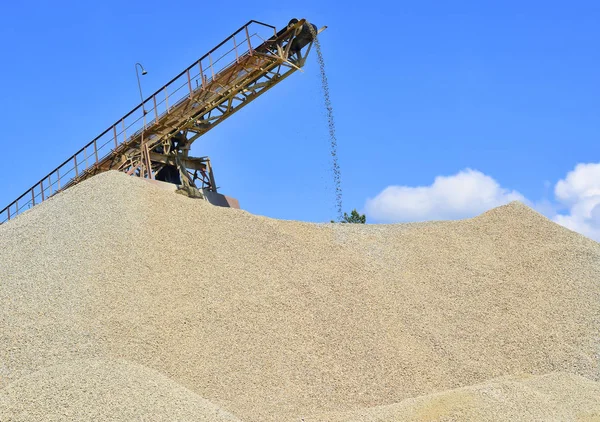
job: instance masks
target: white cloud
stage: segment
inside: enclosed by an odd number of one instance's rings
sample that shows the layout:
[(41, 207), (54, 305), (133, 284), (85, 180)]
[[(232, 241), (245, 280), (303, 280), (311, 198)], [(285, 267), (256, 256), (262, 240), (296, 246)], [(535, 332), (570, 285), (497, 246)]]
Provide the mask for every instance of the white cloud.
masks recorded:
[(386, 188), (374, 198), (367, 200), (365, 210), (371, 220), (382, 222), (393, 222), (455, 219), (471, 217), (493, 208), (515, 200), (526, 202), (525, 198), (517, 192), (502, 188), (495, 179), (476, 170), (466, 169), (454, 175), (448, 176), (438, 176), (431, 185), (415, 187), (403, 186), (390, 186)]
[(556, 222), (570, 229), (581, 233), (595, 240), (600, 241), (600, 163), (590, 163), (586, 164), (578, 164), (573, 171), (569, 172), (565, 179), (559, 181), (555, 187), (555, 195), (558, 201), (569, 207), (569, 213), (565, 215), (558, 214), (552, 219)]
[[(535, 202), (529, 201), (518, 192), (501, 187), (499, 183), (491, 177), (477, 170), (467, 169), (450, 176), (438, 176), (431, 185), (414, 187), (406, 186), (389, 186), (373, 198), (368, 199), (365, 206), (365, 211), (372, 222), (399, 222), (455, 219), (472, 217), (493, 208), (515, 200), (521, 201), (547, 216), (557, 223), (600, 242), (600, 163), (577, 164), (578, 165), (554, 186), (555, 202), (545, 199)], [(567, 208), (568, 212), (560, 214), (555, 210)], [(544, 185), (548, 188), (552, 185), (546, 181)]]
[(582, 198), (591, 197), (596, 197), (600, 195), (600, 163), (591, 163), (585, 164), (577, 164), (574, 170), (568, 173), (565, 179), (558, 182), (555, 187), (555, 194), (558, 200), (564, 203), (571, 204), (579, 202)]

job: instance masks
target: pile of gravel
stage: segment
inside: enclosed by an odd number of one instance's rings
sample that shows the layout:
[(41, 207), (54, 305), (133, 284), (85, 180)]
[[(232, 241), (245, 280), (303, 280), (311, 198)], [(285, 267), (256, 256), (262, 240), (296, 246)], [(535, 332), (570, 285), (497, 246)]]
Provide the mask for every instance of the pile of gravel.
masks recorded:
[[(518, 202), (499, 207), (476, 218), (464, 221), (372, 226), (316, 224), (275, 220), (190, 199), (121, 173), (109, 172), (94, 177), (45, 202), (0, 227), (0, 404), (11, 400), (10, 388), (22, 388), (19, 393), (31, 397), (46, 388), (63, 389), (65, 376), (46, 370), (54, 366), (77, 372), (78, 362), (127, 362), (157, 374), (198, 397), (185, 402), (206, 400), (244, 420), (293, 420), (333, 412), (349, 412), (485, 382), (490, 379), (518, 373), (545, 374), (561, 371), (600, 380), (600, 244), (555, 224)], [(108, 394), (101, 378), (91, 377), (85, 390), (90, 396)], [(50, 407), (48, 396), (41, 393), (20, 416)], [(120, 391), (129, 384), (121, 383), (114, 387), (134, 409), (152, 405)], [(68, 404), (77, 415), (85, 414), (85, 399)], [(111, 420), (133, 420), (125, 413)]]
[(578, 375), (558, 372), (546, 375), (531, 376), (525, 375), (498, 378), (485, 383), (405, 400), (397, 404), (375, 407), (347, 413), (332, 413), (304, 420), (306, 422), (345, 422), (440, 421), (448, 422), (459, 421), (528, 422), (553, 421), (596, 422), (600, 420), (600, 384)]
[(86, 360), (72, 360), (62, 365), (48, 367), (15, 381), (0, 391), (0, 420), (4, 422), (13, 421), (53, 421), (57, 420), (74, 421), (188, 421), (211, 422), (240, 422), (240, 420), (157, 372), (148, 368), (120, 360), (88, 359)]

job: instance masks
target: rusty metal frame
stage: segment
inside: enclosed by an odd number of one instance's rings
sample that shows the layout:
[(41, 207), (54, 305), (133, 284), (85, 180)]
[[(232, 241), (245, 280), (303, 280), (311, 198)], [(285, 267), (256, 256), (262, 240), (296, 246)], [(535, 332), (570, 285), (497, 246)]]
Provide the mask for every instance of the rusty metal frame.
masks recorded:
[[(194, 178), (202, 181), (203, 187), (216, 192), (217, 188), (210, 163), (205, 156), (204, 167), (187, 154), (194, 141), (299, 69), (304, 65), (313, 42), (304, 47), (305, 54), (290, 54), (290, 45), (295, 35), (306, 21), (302, 20), (278, 32), (274, 26), (253, 20), (248, 22), (154, 93), (42, 179), (0, 212), (0, 224), (14, 217), (24, 210), (96, 174), (113, 169), (150, 178), (164, 166), (173, 164), (164, 160), (155, 160), (157, 147), (162, 147), (166, 153), (183, 159), (187, 169), (194, 170)], [(255, 24), (273, 30), (273, 35), (256, 47), (252, 47), (250, 26)], [(230, 41), (234, 46), (228, 52), (235, 52), (235, 59), (221, 68), (215, 68), (215, 64), (225, 56), (214, 59), (213, 54)], [(187, 140), (183, 150), (170, 151), (170, 138), (177, 133), (184, 133)], [(188, 94), (177, 101), (171, 100), (177, 91), (175, 86), (183, 75)], [(114, 143), (114, 148), (104, 155), (98, 151), (109, 143)], [(143, 116), (130, 124), (128, 120), (140, 110), (144, 110)], [(143, 126), (129, 136), (135, 124), (143, 118)], [(152, 112), (154, 118), (146, 124), (146, 115)], [(241, 43), (234, 37), (241, 33), (245, 38)], [(30, 195), (31, 199), (23, 205), (18, 202)], [(203, 68), (202, 61), (209, 59), (209, 68)], [(193, 89), (191, 82), (194, 78), (198, 85)], [(165, 103), (165, 111), (159, 111), (159, 106)], [(157, 101), (162, 92), (165, 100)], [(82, 165), (92, 160), (92, 165)], [(43, 180), (48, 180), (46, 188)], [(194, 69), (200, 73), (195, 76)], [(7, 219), (1, 219), (6, 213)]]

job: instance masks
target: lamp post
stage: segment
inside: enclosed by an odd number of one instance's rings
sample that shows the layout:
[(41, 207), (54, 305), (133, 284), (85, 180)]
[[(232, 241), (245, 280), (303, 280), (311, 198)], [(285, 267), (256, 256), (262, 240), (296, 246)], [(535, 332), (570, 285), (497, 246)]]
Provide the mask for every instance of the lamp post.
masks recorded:
[[(135, 65), (136, 74), (140, 96), (140, 99), (142, 103), (143, 117), (143, 129), (141, 135), (141, 154), (142, 162), (146, 169), (149, 178), (153, 179), (151, 164), (149, 156), (149, 152), (146, 145), (144, 141), (144, 135), (146, 123), (146, 113), (139, 74), (138, 67), (142, 70), (142, 76), (147, 74), (147, 72), (142, 65), (138, 61)], [(143, 177), (143, 170), (140, 175)]]
[(144, 104), (144, 97), (142, 94), (142, 85), (140, 82), (140, 75), (138, 71), (138, 65), (142, 71), (142, 76), (148, 73), (141, 64), (142, 63), (136, 63), (135, 66), (135, 74), (138, 78), (138, 87), (140, 90), (140, 99), (142, 102), (142, 107), (144, 107), (143, 102)]
[(142, 75), (146, 75), (148, 73), (140, 63), (136, 63), (135, 66), (136, 73), (139, 91), (140, 95), (140, 99), (141, 99), (144, 116), (144, 128), (145, 126), (145, 117), (146, 113), (145, 109), (143, 96), (142, 91), (139, 74), (138, 69), (138, 65), (142, 71)]

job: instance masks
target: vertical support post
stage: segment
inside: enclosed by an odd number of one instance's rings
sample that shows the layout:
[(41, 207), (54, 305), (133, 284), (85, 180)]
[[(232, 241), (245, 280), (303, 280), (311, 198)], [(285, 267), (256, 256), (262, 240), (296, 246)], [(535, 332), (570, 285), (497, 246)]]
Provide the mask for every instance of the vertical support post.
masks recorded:
[(166, 107), (167, 113), (169, 113), (169, 107), (168, 98), (169, 100), (168, 93), (166, 87), (166, 85), (164, 89), (165, 93), (165, 97)]
[(97, 143), (96, 139), (95, 138), (94, 141), (94, 148), (95, 160), (95, 164), (99, 163), (98, 162), (98, 158)]
[(147, 143), (142, 141), (141, 149), (140, 154), (141, 152), (141, 164), (140, 168), (141, 172), (140, 177), (144, 178), (144, 167), (148, 178), (153, 180), (154, 178), (152, 171), (151, 161), (149, 149)]
[(77, 157), (78, 156), (74, 155), (74, 162), (76, 177), (78, 177), (78, 168)]
[(142, 103), (143, 121), (143, 131), (145, 131), (146, 127), (146, 117), (147, 111), (145, 109), (144, 103)]
[(51, 182), (50, 175), (48, 177), (48, 182), (50, 190), (50, 196), (52, 196), (54, 192), (53, 186)]
[(190, 75), (190, 72), (188, 68), (186, 71), (188, 86), (190, 94), (190, 99), (192, 96), (192, 91), (193, 93), (192, 87)]
[(60, 168), (58, 168), (57, 171), (57, 178), (58, 190), (62, 189), (61, 188), (60, 181)]
[(152, 171), (152, 160), (151, 162), (150, 152), (147, 144), (146, 143), (145, 150), (147, 158), (148, 166), (148, 171), (149, 177), (151, 180), (155, 180), (154, 175)]
[(32, 206), (35, 206), (35, 199), (34, 192), (34, 188), (31, 189), (32, 202)]
[(212, 79), (214, 83), (214, 81), (215, 77), (213, 65), (212, 58), (211, 54), (209, 52), (209, 64), (211, 71)]
[(116, 124), (114, 125), (113, 126), (113, 133), (114, 137), (115, 149), (116, 149), (118, 145), (117, 134), (116, 128)]
[(249, 48), (249, 53), (251, 57), (253, 55), (253, 51), (249, 34), (248, 27), (247, 25), (245, 28), (245, 31)]
[(155, 123), (158, 123), (158, 115), (156, 99), (156, 94), (153, 95), (153, 100), (155, 116)]
[(211, 160), (207, 158), (206, 162), (207, 164), (209, 180), (210, 180), (212, 190), (215, 192), (217, 192), (217, 188), (212, 168), (210, 161)]
[(239, 63), (239, 56), (238, 52), (237, 45), (235, 38), (235, 33), (232, 37), (234, 45), (234, 48), (236, 56), (236, 63)]
[(205, 79), (202, 64), (200, 59), (199, 63), (200, 75), (202, 83), (202, 89), (205, 89)]
[(145, 167), (146, 169), (148, 168), (148, 164), (146, 160), (145, 151), (144, 135), (144, 131), (142, 131), (141, 134), (140, 156), (140, 172), (139, 176), (140, 178), (144, 178), (144, 171)]
[(43, 181), (44, 180), (40, 181), (40, 185), (42, 200), (42, 202), (45, 201), (44, 189), (43, 185)]
[(9, 220), (11, 219), (10, 206), (7, 208), (8, 220)]
[(122, 120), (123, 134), (124, 138), (123, 142), (125, 142), (127, 138), (126, 137), (126, 129), (125, 125), (124, 118)]

